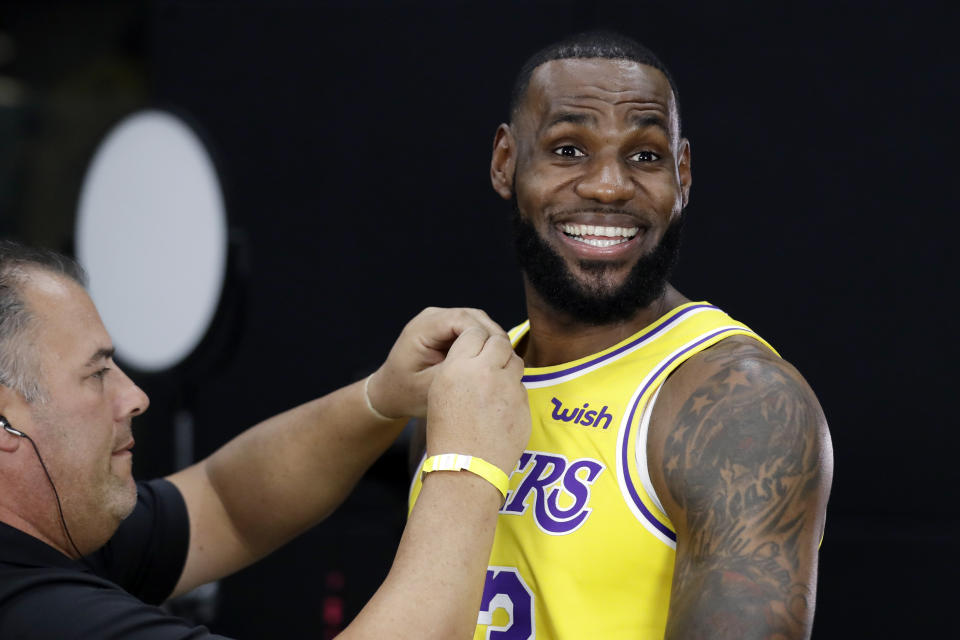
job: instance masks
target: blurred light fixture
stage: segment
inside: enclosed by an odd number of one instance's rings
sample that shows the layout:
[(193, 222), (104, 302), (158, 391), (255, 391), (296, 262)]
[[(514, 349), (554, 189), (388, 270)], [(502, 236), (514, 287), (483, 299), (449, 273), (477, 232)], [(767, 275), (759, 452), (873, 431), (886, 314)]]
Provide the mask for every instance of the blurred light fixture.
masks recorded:
[(202, 141), (182, 119), (166, 111), (150, 110), (133, 113), (115, 126), (108, 134), (93, 157), (83, 183), (76, 222), (76, 256), (88, 271), (90, 292), (113, 339), (119, 360), (141, 372), (155, 373), (178, 366), (200, 345), (216, 315), (227, 273), (228, 231), (224, 200), (215, 167)]

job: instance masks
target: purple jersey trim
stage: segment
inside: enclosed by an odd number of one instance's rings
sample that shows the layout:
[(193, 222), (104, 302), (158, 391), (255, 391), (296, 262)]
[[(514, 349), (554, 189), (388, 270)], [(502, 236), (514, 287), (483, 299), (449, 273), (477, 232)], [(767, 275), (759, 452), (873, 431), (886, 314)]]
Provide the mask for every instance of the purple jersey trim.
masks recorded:
[(678, 320), (687, 314), (698, 309), (711, 309), (720, 310), (716, 306), (708, 304), (695, 304), (683, 309), (667, 321), (652, 329), (642, 334), (633, 340), (610, 352), (578, 365), (551, 373), (524, 375), (522, 379), (523, 383), (548, 381), (580, 371), (603, 362), (624, 352), (653, 337), (657, 334), (673, 325)]
[(629, 433), (634, 420), (634, 416), (640, 402), (650, 387), (668, 367), (680, 357), (704, 343), (722, 334), (742, 331), (742, 329), (728, 327), (716, 331), (698, 340), (670, 358), (651, 376), (638, 395), (637, 399), (630, 408), (629, 417), (626, 423), (621, 454), (622, 456), (621, 462), (623, 469), (626, 486), (633, 501), (647, 520), (672, 541), (676, 542), (676, 533), (672, 531), (655, 517), (647, 508), (637, 493), (630, 475), (628, 463), (628, 454), (630, 447)]

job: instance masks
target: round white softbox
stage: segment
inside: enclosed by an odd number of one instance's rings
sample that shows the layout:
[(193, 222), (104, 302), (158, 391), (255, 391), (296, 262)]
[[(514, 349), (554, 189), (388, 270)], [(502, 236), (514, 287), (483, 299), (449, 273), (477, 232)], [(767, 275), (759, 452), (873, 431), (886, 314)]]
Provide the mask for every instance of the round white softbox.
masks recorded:
[(182, 120), (167, 112), (152, 110), (135, 113), (114, 126), (96, 152), (84, 180), (77, 217), (76, 256), (88, 272), (90, 294), (100, 312), (120, 359), (143, 372), (156, 372), (173, 367), (193, 352), (202, 340), (217, 310), (226, 272), (227, 252), (227, 223), (222, 193), (214, 166), (201, 140)]

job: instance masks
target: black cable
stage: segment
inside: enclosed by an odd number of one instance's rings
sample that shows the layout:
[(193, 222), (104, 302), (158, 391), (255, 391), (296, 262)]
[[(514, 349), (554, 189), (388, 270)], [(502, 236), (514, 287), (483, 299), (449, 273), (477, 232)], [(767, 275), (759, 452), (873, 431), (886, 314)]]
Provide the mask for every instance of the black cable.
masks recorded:
[(54, 483), (50, 474), (41, 456), (37, 446), (30, 436), (25, 433), (20, 432), (23, 438), (30, 442), (37, 456), (43, 470), (53, 490), (57, 506), (61, 524), (68, 540), (80, 560), (90, 568), (92, 569), (77, 547), (70, 533), (65, 520), (60, 499)]

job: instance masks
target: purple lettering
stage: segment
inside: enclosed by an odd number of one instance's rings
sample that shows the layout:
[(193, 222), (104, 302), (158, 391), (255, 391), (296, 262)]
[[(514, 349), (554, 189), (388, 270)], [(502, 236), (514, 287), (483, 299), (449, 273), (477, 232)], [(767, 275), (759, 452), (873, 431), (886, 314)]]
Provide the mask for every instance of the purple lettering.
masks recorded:
[(599, 427), (602, 420), (606, 420), (606, 421), (602, 428), (607, 430), (612, 420), (612, 415), (607, 412), (608, 406), (605, 405), (600, 411), (593, 426), (595, 427)]
[[(534, 518), (540, 530), (553, 535), (564, 535), (572, 532), (581, 526), (592, 511), (588, 506), (591, 486), (605, 467), (599, 461), (587, 458), (579, 459), (569, 464), (564, 456), (538, 452), (524, 452), (518, 465), (518, 472), (522, 472), (531, 467), (515, 491), (510, 494), (501, 512), (507, 514), (524, 514), (531, 505)], [(560, 508), (561, 500), (564, 495), (573, 497), (571, 506)], [(531, 493), (533, 504), (529, 505)]]
[(551, 413), (552, 418), (557, 421), (568, 422), (587, 426), (599, 427), (606, 430), (611, 424), (613, 420), (613, 416), (608, 411), (608, 406), (604, 405), (600, 411), (592, 410), (588, 410), (590, 404), (585, 402), (582, 407), (573, 409), (569, 408), (564, 408), (562, 401), (555, 397), (550, 399), (553, 406)]
[[(546, 488), (558, 480), (561, 476), (565, 468), (565, 459), (561, 456), (557, 456), (541, 453), (535, 453), (532, 457), (534, 463), (533, 468), (526, 476), (516, 490), (512, 498), (501, 511), (505, 513), (524, 513), (527, 507), (525, 503), (528, 493), (534, 492), (536, 506), (544, 502)], [(518, 471), (523, 472), (531, 458), (523, 459), (530, 454), (525, 452), (518, 463)], [(535, 510), (539, 507), (535, 506)]]
[[(563, 477), (562, 484), (565, 490), (575, 498), (572, 506), (566, 509), (562, 509), (558, 506), (559, 488), (552, 489), (547, 499), (547, 509), (550, 513), (556, 524), (548, 528), (554, 533), (569, 533), (579, 527), (593, 510), (586, 507), (590, 496), (589, 485), (593, 484), (599, 474), (603, 469), (603, 465), (595, 460), (587, 459), (575, 460), (569, 465)], [(587, 469), (586, 477), (582, 481), (576, 474), (581, 469)]]
[(550, 400), (554, 404), (554, 408), (552, 412), (552, 416), (554, 420), (568, 422), (573, 420), (575, 410), (571, 411), (568, 409), (561, 411), (562, 407), (562, 402), (555, 397)]

